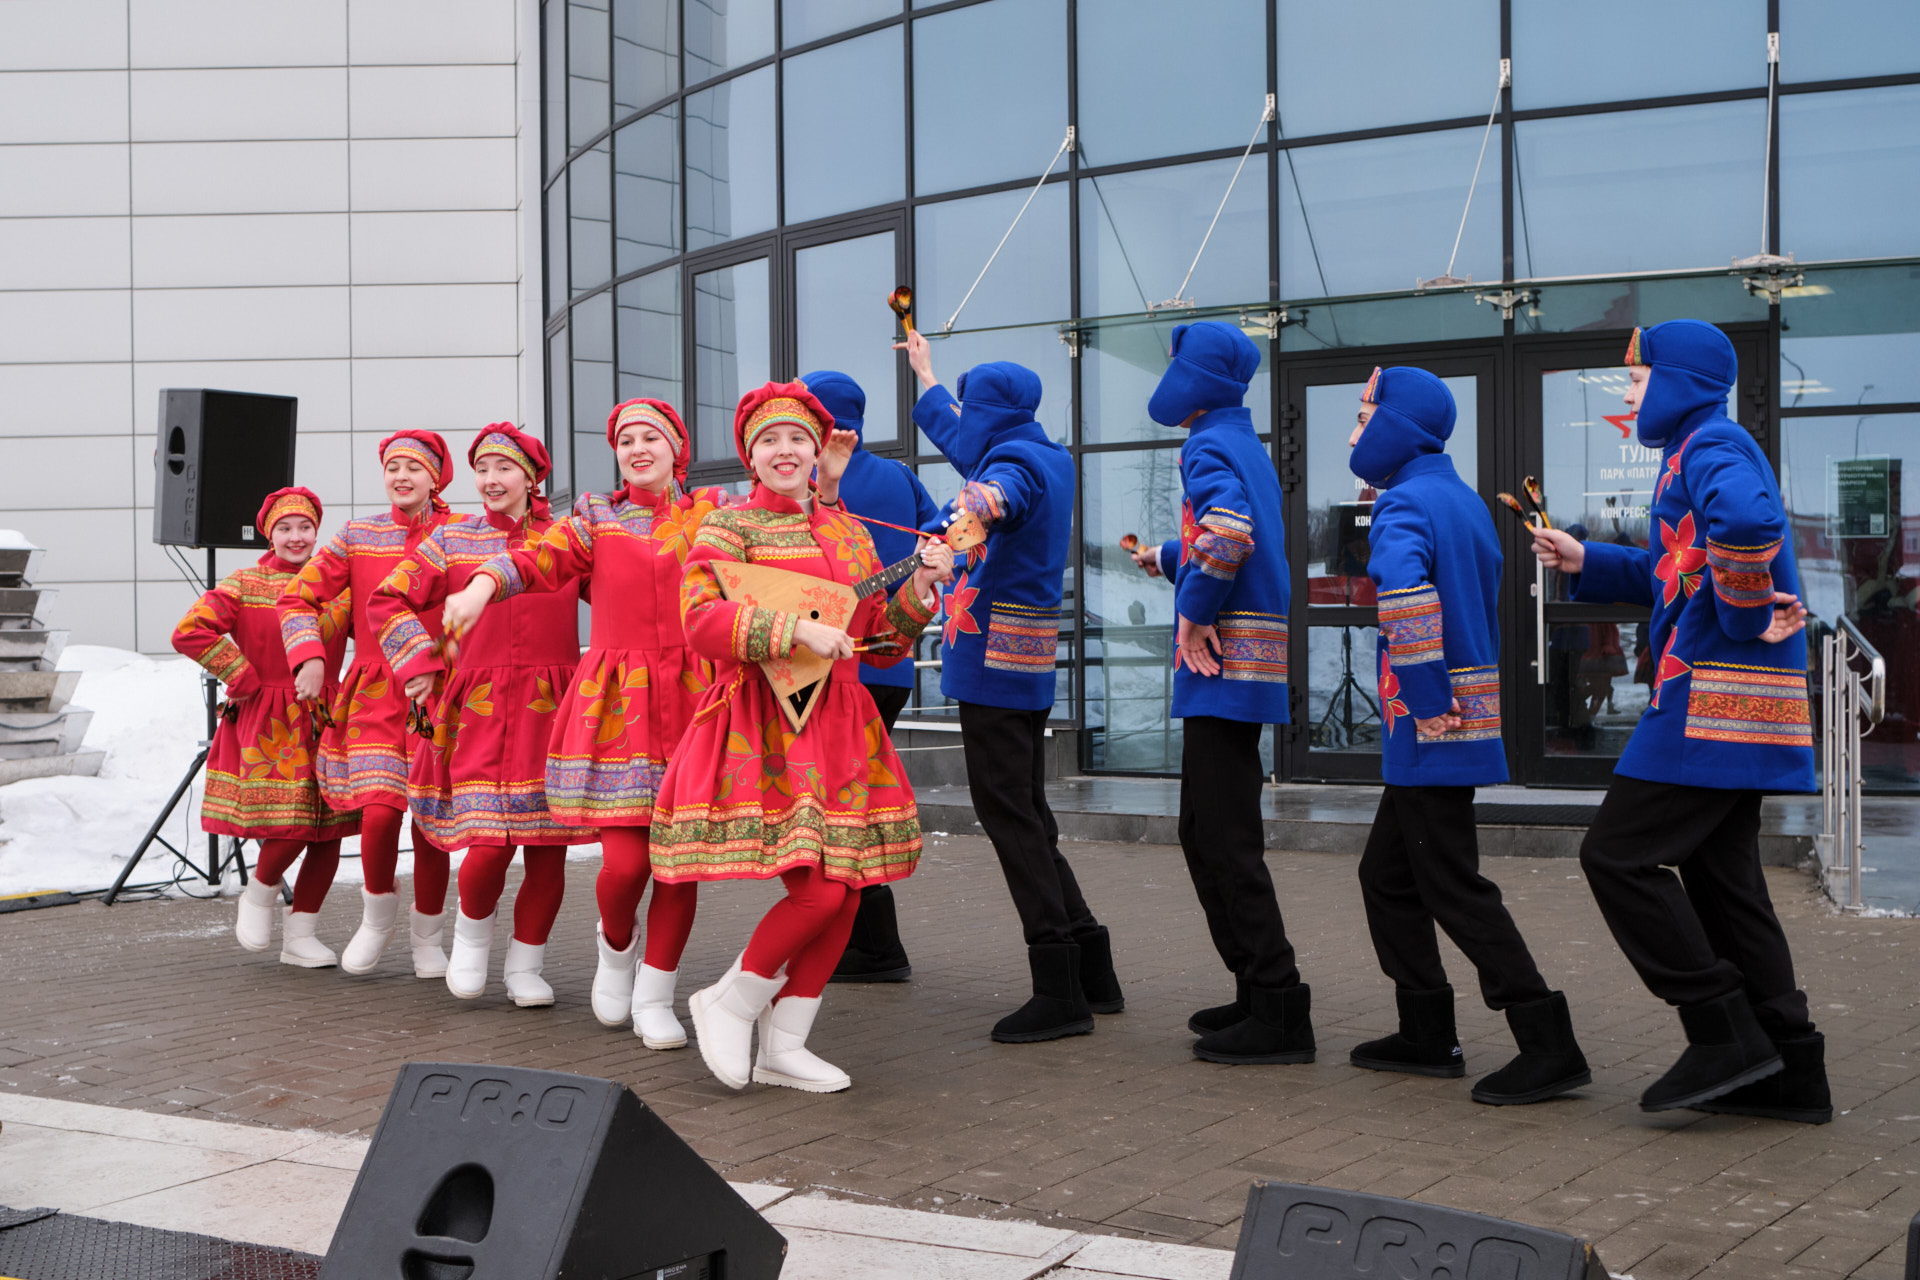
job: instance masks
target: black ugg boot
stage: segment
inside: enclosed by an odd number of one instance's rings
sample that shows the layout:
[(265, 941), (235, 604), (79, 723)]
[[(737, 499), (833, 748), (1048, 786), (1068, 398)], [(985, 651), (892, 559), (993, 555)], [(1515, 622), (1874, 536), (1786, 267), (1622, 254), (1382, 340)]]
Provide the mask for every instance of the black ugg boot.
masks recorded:
[(911, 965), (899, 937), (896, 910), (891, 886), (883, 884), (862, 890), (860, 902), (847, 948), (829, 981), (873, 983), (908, 981), (911, 977)]
[(997, 1022), (991, 1033), (993, 1041), (1005, 1043), (1026, 1043), (1091, 1033), (1095, 1024), (1079, 981), (1080, 948), (1075, 943), (1034, 945), (1027, 948), (1034, 994), (1024, 1006)]
[(1080, 949), (1079, 983), (1090, 1010), (1097, 1014), (1112, 1014), (1122, 1012), (1125, 1006), (1124, 995), (1114, 972), (1109, 932), (1105, 926), (1098, 926), (1074, 937)]
[(1283, 1064), (1314, 1062), (1316, 1047), (1310, 1018), (1311, 990), (1305, 983), (1283, 988), (1249, 988), (1250, 1017), (1199, 1039), (1192, 1048), (1195, 1056), (1204, 1060), (1229, 1064)]
[(1592, 1082), (1589, 1066), (1575, 1039), (1565, 994), (1555, 991), (1543, 999), (1508, 1008), (1505, 1015), (1521, 1053), (1507, 1065), (1476, 1082), (1470, 1094), (1475, 1101), (1490, 1105), (1519, 1105), (1543, 1101)]
[(1693, 1109), (1711, 1113), (1761, 1117), (1810, 1124), (1828, 1124), (1834, 1116), (1824, 1061), (1824, 1036), (1816, 1030), (1794, 1039), (1774, 1041), (1783, 1062), (1783, 1070), (1710, 1100), (1692, 1105)]
[(1459, 1078), (1466, 1073), (1455, 1024), (1453, 989), (1450, 985), (1427, 991), (1395, 990), (1400, 1029), (1394, 1034), (1355, 1046), (1350, 1052), (1350, 1065), (1373, 1070), (1394, 1071), (1444, 1078)]
[(1198, 1035), (1205, 1035), (1228, 1028), (1252, 1016), (1249, 995), (1250, 987), (1244, 980), (1235, 979), (1236, 997), (1231, 1003), (1204, 1008), (1191, 1015), (1187, 1024), (1189, 1029)]
[(1737, 991), (1719, 999), (1678, 1009), (1689, 1045), (1676, 1063), (1641, 1096), (1641, 1108), (1649, 1112), (1692, 1107), (1782, 1071), (1782, 1057), (1760, 1026), (1745, 993)]

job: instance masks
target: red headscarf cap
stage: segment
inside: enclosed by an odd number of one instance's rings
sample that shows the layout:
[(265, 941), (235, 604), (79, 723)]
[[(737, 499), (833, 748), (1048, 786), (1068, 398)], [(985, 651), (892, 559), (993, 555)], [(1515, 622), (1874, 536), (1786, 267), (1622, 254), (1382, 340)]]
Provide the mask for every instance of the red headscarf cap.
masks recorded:
[(673, 474), (683, 490), (691, 453), (687, 431), (683, 421), (673, 406), (662, 400), (636, 397), (616, 405), (610, 413), (607, 422), (607, 439), (610, 447), (617, 447), (618, 436), (623, 428), (636, 422), (645, 422), (654, 426), (668, 436), (674, 448)]
[(739, 456), (751, 473), (752, 466), (750, 457), (753, 440), (764, 430), (777, 423), (799, 425), (813, 437), (817, 450), (822, 447), (827, 436), (834, 428), (834, 417), (809, 390), (804, 382), (796, 380), (788, 383), (769, 383), (744, 395), (737, 406), (734, 428)]
[(273, 527), (281, 519), (290, 515), (306, 514), (318, 527), (321, 521), (323, 509), (320, 499), (305, 487), (294, 486), (279, 489), (268, 495), (263, 502), (256, 520), (256, 529), (270, 540)]
[(450, 509), (440, 494), (450, 479), (450, 452), (443, 437), (433, 431), (417, 429), (403, 429), (380, 441), (379, 454), (383, 466), (389, 455), (397, 450), (401, 456), (412, 457), (426, 466), (430, 474), (430, 506), (433, 511), (444, 512)]
[(542, 442), (509, 423), (503, 422), (489, 425), (476, 435), (468, 455), (470, 466), (475, 465), (481, 456), (492, 455), (505, 457), (526, 471), (532, 483), (529, 506), (532, 515), (541, 520), (551, 519), (551, 508), (546, 498), (538, 488), (551, 472), (550, 454)]

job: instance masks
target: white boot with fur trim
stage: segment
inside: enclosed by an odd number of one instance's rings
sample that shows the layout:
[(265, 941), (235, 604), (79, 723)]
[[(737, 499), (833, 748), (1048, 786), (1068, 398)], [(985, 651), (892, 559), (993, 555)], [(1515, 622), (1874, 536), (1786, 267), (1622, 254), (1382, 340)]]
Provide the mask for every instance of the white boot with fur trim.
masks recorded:
[(415, 977), (423, 979), (444, 977), (448, 970), (448, 956), (443, 946), (445, 910), (428, 915), (410, 907), (409, 911), (411, 956)]
[(632, 1014), (635, 1032), (649, 1049), (664, 1050), (684, 1048), (687, 1043), (686, 1032), (675, 1016), (673, 1008), (678, 971), (663, 971), (642, 963), (638, 968), (632, 996)]
[(339, 958), (334, 951), (319, 941), (315, 935), (318, 917), (316, 913), (289, 911), (283, 916), (281, 963), (306, 968), (323, 968), (336, 966)]
[(235, 938), (243, 948), (250, 952), (264, 952), (270, 945), (274, 920), (280, 897), (280, 885), (265, 885), (256, 875), (249, 880), (238, 900), (235, 927)]
[(452, 951), (446, 965), (445, 980), (450, 993), (460, 999), (474, 999), (484, 993), (490, 963), (491, 943), (497, 912), (483, 918), (470, 918), (462, 911), (457, 914)]
[(545, 945), (531, 945), (514, 939), (509, 942), (503, 969), (503, 979), (508, 995), (517, 1007), (538, 1007), (551, 1006), (554, 1002), (553, 990), (543, 977)]
[(399, 903), (397, 893), (374, 893), (362, 887), (363, 920), (342, 955), (340, 966), (345, 973), (363, 975), (373, 971), (396, 927)]
[(752, 1075), (752, 1039), (757, 1019), (785, 984), (784, 976), (764, 977), (744, 969), (742, 955), (714, 986), (693, 993), (689, 1003), (701, 1057), (719, 1081), (736, 1091), (745, 1087)]

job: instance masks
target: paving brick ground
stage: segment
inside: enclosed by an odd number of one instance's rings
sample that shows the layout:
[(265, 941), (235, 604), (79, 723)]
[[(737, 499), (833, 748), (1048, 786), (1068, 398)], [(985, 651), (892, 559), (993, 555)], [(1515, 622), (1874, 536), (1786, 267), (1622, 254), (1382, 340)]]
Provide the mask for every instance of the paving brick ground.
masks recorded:
[[(230, 902), (91, 904), (0, 916), (0, 1088), (150, 1110), (340, 1131), (371, 1130), (398, 1065), (410, 1059), (480, 1061), (578, 1071), (628, 1082), (710, 1161), (735, 1180), (778, 1180), (896, 1204), (1231, 1247), (1250, 1178), (1287, 1179), (1375, 1191), (1507, 1216), (1589, 1236), (1613, 1270), (1649, 1280), (1695, 1276), (1898, 1278), (1907, 1221), (1920, 1207), (1920, 921), (1842, 918), (1794, 871), (1768, 873), (1828, 1045), (1839, 1118), (1822, 1128), (1681, 1113), (1642, 1116), (1634, 1099), (1679, 1051), (1676, 1019), (1636, 983), (1568, 860), (1503, 859), (1489, 863), (1552, 979), (1567, 988), (1597, 1082), (1575, 1098), (1527, 1108), (1487, 1109), (1468, 1100), (1469, 1083), (1381, 1075), (1345, 1066), (1348, 1048), (1391, 1027), (1391, 992), (1370, 957), (1351, 856), (1274, 853), (1271, 862), (1314, 994), (1321, 1061), (1310, 1066), (1226, 1068), (1192, 1060), (1185, 1016), (1227, 992), (1175, 849), (1078, 843), (1068, 849), (1095, 908), (1112, 927), (1129, 1008), (1086, 1037), (1034, 1046), (994, 1046), (987, 1028), (1017, 1000), (1026, 975), (1012, 911), (984, 840), (962, 836), (933, 843), (917, 877), (900, 886), (901, 920), (919, 975), (910, 986), (832, 987), (813, 1045), (855, 1076), (851, 1092), (825, 1097), (755, 1086), (737, 1096), (707, 1077), (695, 1052), (650, 1053), (629, 1033), (599, 1028), (586, 1006), (592, 965), (591, 865), (570, 864), (568, 897), (552, 949), (557, 1008), (517, 1011), (497, 993), (469, 1003), (403, 973), (398, 945), (381, 973), (362, 979), (285, 967), (232, 944)], [(777, 890), (735, 883), (705, 889), (680, 995), (718, 975)], [(1493, 1070), (1512, 1050), (1501, 1021), (1464, 993), (1459, 1018), (1471, 1073)], [(358, 911), (351, 891), (328, 903), (321, 935), (341, 946)], [(1471, 988), (1470, 970), (1449, 950), (1455, 978)]]

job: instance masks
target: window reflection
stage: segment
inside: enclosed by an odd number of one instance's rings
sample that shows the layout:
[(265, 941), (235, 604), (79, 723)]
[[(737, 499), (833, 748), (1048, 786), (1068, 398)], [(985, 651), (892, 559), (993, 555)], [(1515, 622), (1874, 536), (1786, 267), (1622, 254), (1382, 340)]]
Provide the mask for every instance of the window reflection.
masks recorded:
[(567, 216), (568, 175), (564, 170), (546, 191), (547, 204), (546, 285), (548, 314), (555, 314), (564, 307), (569, 297), (568, 246), (569, 236), (561, 230), (568, 227)]
[(568, 83), (566, 72), (566, 30), (567, 6), (564, 0), (547, 0), (543, 16), (545, 49), (544, 94), (546, 122), (545, 143), (545, 173), (551, 175), (559, 169), (570, 149), (567, 144), (566, 114)]
[[(1920, 403), (1920, 333), (1908, 332), (1782, 338), (1781, 389), (1783, 410), (1897, 403)], [(1793, 331), (1814, 327), (1796, 317), (1789, 318)]]
[(1920, 651), (1920, 477), (1920, 414), (1864, 414), (1835, 417), (1790, 417), (1782, 420), (1781, 479), (1805, 602), (1810, 612), (1830, 625), (1843, 614), (1853, 619), (1863, 634), (1887, 659), (1886, 715), (1861, 744), (1866, 786), (1920, 786), (1920, 667), (1910, 656)]
[(901, 12), (901, 0), (782, 0), (782, 37), (785, 47), (792, 48), (846, 30), (897, 15)]
[[(994, 361), (1009, 361), (1030, 368), (1042, 381), (1042, 398), (1035, 417), (1050, 438), (1063, 445), (1070, 443), (1073, 415), (1071, 356), (1053, 324), (1042, 326), (1020, 327), (981, 333), (960, 333), (931, 343), (935, 373), (950, 392), (956, 392), (958, 377), (977, 364)], [(938, 457), (938, 449), (916, 428), (919, 453)], [(911, 384), (917, 399), (918, 382)]]
[(679, 88), (679, 25), (677, 0), (613, 0), (612, 35), (614, 115), (617, 120), (662, 98)]
[(773, 88), (774, 69), (766, 67), (686, 98), (687, 235), (689, 248), (695, 249), (772, 229), (776, 222)]
[[(1619, 0), (1604, 6), (1517, 3), (1512, 12), (1513, 104), (1519, 110), (1581, 103), (1608, 102), (1760, 86), (1766, 83), (1765, 36), (1767, 29), (1767, 0), (1691, 0), (1681, 5), (1662, 0)], [(1656, 31), (1659, 39), (1634, 39), (1627, 33)], [(1617, 47), (1618, 57), (1602, 52)]]
[[(915, 116), (914, 183), (916, 194), (928, 194), (1026, 177), (1036, 179), (1061, 143), (1067, 121), (1065, 0), (993, 0), (918, 20), (913, 32)], [(978, 93), (978, 74), (985, 65), (995, 68), (995, 92)]]
[(569, 166), (570, 199), (569, 224), (572, 290), (576, 296), (603, 283), (612, 276), (611, 175), (611, 147), (604, 141), (577, 157)]
[(790, 224), (901, 199), (904, 194), (904, 135), (902, 29), (893, 27), (841, 42), (786, 60), (784, 68), (784, 130), (789, 141), (785, 171), (785, 220)]
[(546, 440), (552, 456), (554, 470), (548, 489), (554, 496), (573, 494), (573, 478), (571, 444), (570, 371), (568, 332), (564, 326), (547, 339), (547, 425)]
[(894, 234), (888, 232), (800, 249), (795, 254), (795, 308), (798, 364), (802, 373), (818, 369), (838, 370), (852, 378), (867, 393), (863, 438), (870, 445), (885, 445), (899, 439), (898, 357), (891, 348), (895, 325), (894, 314), (881, 303), (897, 282)]
[(609, 15), (606, 0), (568, 0), (568, 138), (570, 147), (577, 148), (605, 129), (609, 123), (610, 92)]
[(1484, 118), (1493, 106), (1500, 54), (1499, 0), (1456, 0), (1442, 5), (1420, 0), (1371, 0), (1363, 4), (1332, 4), (1319, 0), (1278, 0), (1279, 118), (1282, 136), (1298, 138), (1336, 132), (1476, 115)]
[(606, 447), (605, 422), (614, 402), (614, 372), (613, 299), (609, 291), (575, 306), (572, 315), (572, 428), (576, 491), (607, 491), (613, 487), (616, 477), (612, 452)]
[(1283, 298), (1307, 298), (1412, 289), (1422, 280), (1446, 273), (1457, 234), (1460, 246), (1451, 273), (1458, 277), (1495, 281), (1500, 277), (1502, 216), (1497, 155), (1482, 165), (1463, 233), (1460, 222), (1484, 133), (1480, 128), (1408, 135), (1285, 150), (1280, 157), (1280, 287)]
[[(1096, 11), (1083, 12), (1078, 23), (1078, 128), (1083, 164), (1100, 165), (1246, 144), (1264, 107), (1267, 79), (1265, 3), (1261, 0), (1219, 0), (1179, 6), (1177, 22), (1164, 0), (1103, 0)], [(1196, 78), (1204, 79), (1205, 92), (1196, 92)]]
[(682, 413), (682, 338), (679, 268), (668, 268), (621, 284), (617, 289), (618, 399), (622, 401), (639, 396), (665, 400)]
[[(1149, 323), (1104, 326), (1083, 336), (1082, 385), (1087, 404), (1082, 438), (1088, 443), (1110, 443), (1133, 440), (1184, 440), (1187, 432), (1153, 422), (1146, 414), (1147, 403), (1170, 362), (1172, 330), (1184, 320), (1175, 318)], [(1271, 430), (1270, 343), (1263, 328), (1252, 328), (1249, 334), (1261, 354), (1261, 363), (1245, 398), (1256, 431), (1264, 435)]]
[(690, 85), (771, 55), (774, 51), (774, 0), (685, 0), (684, 18), (687, 80)]
[[(957, 328), (975, 328), (1065, 319), (1070, 313), (1067, 188), (1063, 182), (1042, 187), (966, 304)], [(933, 333), (954, 313), (1030, 193), (1013, 191), (921, 206), (916, 211), (917, 270), (914, 278), (916, 324)]]
[(678, 109), (670, 106), (621, 128), (614, 136), (617, 274), (626, 274), (679, 252)]
[(1201, 305), (1221, 305), (1268, 297), (1266, 156), (1251, 157), (1208, 241), (1207, 232), (1239, 161), (1227, 160), (1160, 168), (1083, 180), (1081, 195), (1082, 314), (1096, 316), (1138, 312), (1174, 298), (1204, 240), (1208, 246), (1183, 294)]
[(1844, 5), (1817, 0), (1779, 0), (1782, 51), (1781, 78), (1786, 81), (1805, 82), (1876, 75), (1920, 72), (1920, 7), (1907, 0), (1849, 0)]
[(1744, 101), (1531, 121), (1515, 125), (1515, 266), (1520, 277), (1610, 273), (1722, 265), (1735, 255), (1757, 252), (1766, 107), (1763, 101)]
[(1087, 589), (1083, 606), (1087, 653), (1087, 724), (1093, 768), (1171, 772), (1179, 768), (1181, 725), (1168, 717), (1172, 693), (1173, 587), (1163, 579), (1148, 577), (1117, 544), (1126, 533), (1136, 534), (1144, 545), (1154, 546), (1179, 534), (1181, 494), (1177, 448), (1086, 454), (1081, 461), (1085, 524), (1081, 531)]
[(1782, 243), (1803, 260), (1859, 258), (1910, 254), (1916, 246), (1914, 209), (1920, 206), (1920, 84), (1832, 93), (1789, 95), (1780, 101), (1780, 190)]
[(732, 433), (734, 411), (743, 393), (770, 380), (770, 307), (768, 261), (762, 258), (694, 276), (695, 333), (695, 371), (697, 399), (695, 458), (712, 461), (735, 457)]

